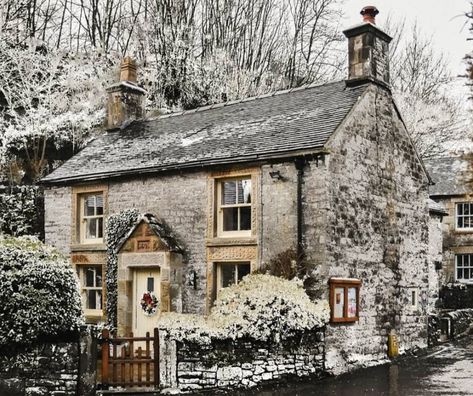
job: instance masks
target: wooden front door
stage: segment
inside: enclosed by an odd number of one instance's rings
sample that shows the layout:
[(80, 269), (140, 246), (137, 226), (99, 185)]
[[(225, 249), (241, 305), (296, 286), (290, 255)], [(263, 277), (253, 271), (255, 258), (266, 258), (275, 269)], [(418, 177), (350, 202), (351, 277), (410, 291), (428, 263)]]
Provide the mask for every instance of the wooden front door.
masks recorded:
[[(160, 299), (161, 295), (160, 290), (160, 272), (159, 268), (154, 268), (150, 269), (136, 269), (134, 272), (133, 293), (134, 297), (133, 306), (133, 332), (134, 336), (144, 336), (148, 332), (153, 335), (153, 330), (157, 325), (157, 320), (159, 313)], [(158, 302), (157, 309), (151, 309), (154, 305), (154, 298), (156, 298)], [(149, 301), (150, 296), (153, 301)], [(143, 299), (145, 302), (143, 305)]]

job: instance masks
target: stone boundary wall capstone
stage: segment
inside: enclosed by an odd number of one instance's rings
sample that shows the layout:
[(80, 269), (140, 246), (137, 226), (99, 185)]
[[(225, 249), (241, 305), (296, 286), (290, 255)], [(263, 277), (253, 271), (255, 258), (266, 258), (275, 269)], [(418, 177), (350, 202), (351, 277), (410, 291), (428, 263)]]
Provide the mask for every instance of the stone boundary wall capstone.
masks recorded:
[(177, 388), (181, 391), (186, 392), (222, 388), (249, 388), (267, 381), (277, 380), (286, 377), (321, 376), (325, 373), (324, 365), (325, 353), (325, 334), (323, 329), (303, 333), (296, 337), (276, 343), (256, 341), (251, 339), (226, 340), (214, 340), (211, 345), (202, 345), (190, 342), (170, 340), (168, 334), (165, 330), (160, 329), (160, 361), (161, 387), (168, 388)]

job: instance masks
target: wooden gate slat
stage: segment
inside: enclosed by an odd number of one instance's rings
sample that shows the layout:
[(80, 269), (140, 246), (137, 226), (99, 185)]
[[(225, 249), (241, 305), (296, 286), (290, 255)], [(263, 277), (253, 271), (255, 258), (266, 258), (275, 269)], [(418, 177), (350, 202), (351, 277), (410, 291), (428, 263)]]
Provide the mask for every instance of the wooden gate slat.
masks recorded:
[[(143, 386), (148, 386), (155, 387), (159, 386), (159, 332), (156, 328), (152, 337), (148, 331), (145, 337), (133, 337), (133, 333), (126, 337), (121, 337), (111, 338), (108, 330), (104, 329), (102, 333), (102, 385), (106, 390), (110, 386), (120, 386), (124, 387)], [(145, 350), (141, 345), (134, 351), (135, 343), (144, 341), (145, 345)]]

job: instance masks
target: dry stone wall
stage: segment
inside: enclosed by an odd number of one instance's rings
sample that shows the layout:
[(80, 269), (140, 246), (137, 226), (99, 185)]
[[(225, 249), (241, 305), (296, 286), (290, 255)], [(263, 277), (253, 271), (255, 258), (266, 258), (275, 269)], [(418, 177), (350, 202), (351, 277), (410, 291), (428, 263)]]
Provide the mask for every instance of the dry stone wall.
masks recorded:
[(250, 339), (240, 340), (216, 340), (210, 345), (201, 345), (185, 341), (181, 342), (170, 340), (165, 331), (161, 330), (160, 334), (161, 356), (161, 387), (176, 388), (182, 391), (193, 391), (220, 388), (246, 388), (255, 386), (263, 382), (271, 381), (291, 376), (320, 376), (324, 374), (324, 356), (325, 350), (323, 329), (319, 329), (279, 343), (259, 342)]
[(79, 347), (77, 342), (59, 342), (57, 343), (43, 343), (36, 346), (31, 350), (25, 353), (19, 352), (19, 355), (14, 358), (21, 360), (17, 363), (17, 367), (10, 367), (7, 360), (2, 359), (3, 361), (0, 367), (0, 395), (21, 396), (19, 395), (40, 396), (45, 396), (54, 394), (69, 395), (76, 395), (77, 391), (79, 371)]

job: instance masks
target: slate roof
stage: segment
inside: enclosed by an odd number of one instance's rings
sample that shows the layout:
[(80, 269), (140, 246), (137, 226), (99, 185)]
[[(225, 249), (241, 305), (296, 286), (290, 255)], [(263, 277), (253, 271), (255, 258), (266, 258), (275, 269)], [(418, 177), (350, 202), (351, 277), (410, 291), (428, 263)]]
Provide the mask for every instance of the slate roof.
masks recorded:
[(431, 199), (428, 199), (428, 204), (429, 212), (434, 214), (438, 214), (439, 215), (444, 216), (448, 215), (448, 211), (445, 209), (443, 205)]
[(96, 138), (81, 151), (45, 178), (42, 182), (50, 184), (100, 179), (115, 176), (203, 166), (215, 164), (243, 162), (276, 157), (305, 150), (322, 148), (365, 90), (368, 84), (347, 88), (344, 81), (315, 86), (311, 85), (238, 101), (219, 104), (148, 120), (136, 121), (121, 130), (108, 132)]
[(453, 157), (445, 157), (426, 160), (425, 165), (432, 179), (435, 184), (430, 186), (429, 192), (431, 197), (440, 196), (462, 195), (473, 191), (473, 184), (468, 183), (468, 181), (471, 177), (468, 170), (471, 169), (471, 163), (466, 158), (459, 156)]

